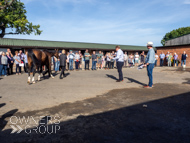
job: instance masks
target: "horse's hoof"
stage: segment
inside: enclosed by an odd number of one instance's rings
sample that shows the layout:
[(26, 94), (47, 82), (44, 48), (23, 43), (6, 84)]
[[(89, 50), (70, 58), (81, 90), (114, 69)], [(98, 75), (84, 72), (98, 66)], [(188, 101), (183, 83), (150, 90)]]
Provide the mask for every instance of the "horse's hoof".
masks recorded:
[(37, 82), (34, 81), (31, 83), (35, 84)]

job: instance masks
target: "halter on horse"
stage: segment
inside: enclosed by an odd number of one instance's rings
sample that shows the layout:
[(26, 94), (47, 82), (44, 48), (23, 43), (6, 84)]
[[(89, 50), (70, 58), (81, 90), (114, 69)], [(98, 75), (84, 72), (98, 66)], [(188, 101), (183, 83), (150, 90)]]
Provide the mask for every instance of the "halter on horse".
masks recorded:
[(38, 78), (38, 82), (40, 80), (40, 76), (42, 72), (42, 66), (44, 66), (45, 65), (47, 69), (43, 74), (44, 76), (47, 72), (49, 73), (49, 77), (52, 76), (50, 77), (54, 78), (51, 72), (51, 57), (54, 56), (58, 58), (58, 50), (53, 51), (55, 52), (50, 52), (46, 50), (42, 51), (37, 49), (28, 49), (27, 57), (28, 59), (28, 83), (30, 83), (30, 74), (31, 70), (33, 72), (32, 83), (35, 83), (34, 77), (35, 75), (36, 69), (39, 74)]

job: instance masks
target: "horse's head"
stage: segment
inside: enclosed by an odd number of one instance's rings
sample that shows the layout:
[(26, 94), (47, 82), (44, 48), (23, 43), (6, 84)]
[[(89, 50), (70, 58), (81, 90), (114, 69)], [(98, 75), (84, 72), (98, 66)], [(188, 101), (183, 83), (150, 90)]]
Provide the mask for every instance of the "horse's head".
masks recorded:
[(56, 49), (55, 50), (54, 56), (57, 58), (59, 57), (59, 51), (60, 50)]

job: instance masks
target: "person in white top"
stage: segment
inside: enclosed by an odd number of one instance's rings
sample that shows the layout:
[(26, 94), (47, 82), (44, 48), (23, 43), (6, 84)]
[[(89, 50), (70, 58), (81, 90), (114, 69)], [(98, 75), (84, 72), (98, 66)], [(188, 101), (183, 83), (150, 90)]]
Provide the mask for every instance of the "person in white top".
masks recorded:
[(78, 52), (76, 52), (75, 57), (75, 69), (78, 71), (80, 59), (80, 54), (79, 56)]
[(155, 66), (157, 66), (157, 61), (159, 57), (156, 53), (155, 55)]
[(139, 61), (139, 57), (138, 52), (136, 52), (135, 57), (135, 66), (138, 66)]
[(120, 48), (120, 46), (116, 46), (116, 50), (117, 54), (116, 52), (116, 57), (112, 59), (116, 60), (117, 64), (117, 67), (119, 75), (119, 80), (115, 81), (118, 82), (119, 82), (123, 81), (123, 77), (122, 68), (124, 64), (124, 56), (123, 52)]
[(128, 59), (127, 52), (125, 52), (124, 57), (124, 65), (126, 68)]

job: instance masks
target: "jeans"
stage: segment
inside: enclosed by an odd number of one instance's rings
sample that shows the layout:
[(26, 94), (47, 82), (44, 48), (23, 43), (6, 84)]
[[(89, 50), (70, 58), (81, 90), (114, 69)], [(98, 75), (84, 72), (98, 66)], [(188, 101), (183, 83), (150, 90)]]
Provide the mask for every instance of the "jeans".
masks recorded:
[(69, 59), (69, 70), (73, 70), (73, 59)]
[(79, 61), (75, 61), (75, 69), (78, 69), (79, 67)]
[(7, 65), (3, 65), (3, 68), (2, 68), (4, 71), (4, 75), (7, 75)]
[[(23, 68), (24, 68), (24, 72), (26, 72), (25, 61), (24, 60), (20, 60), (24, 63), (24, 67)], [(19, 68), (21, 69), (23, 67), (21, 67)], [(21, 70), (21, 71), (22, 71), (23, 70)]]
[(168, 67), (171, 67), (171, 60), (168, 60)]
[(174, 60), (174, 67), (176, 63), (177, 67), (178, 65), (178, 60)]
[(114, 61), (111, 61), (110, 66), (111, 69), (115, 68), (114, 67)]
[[(16, 73), (21, 73), (21, 67), (18, 65), (20, 64), (16, 64)], [(19, 68), (19, 72), (18, 70)]]
[(88, 69), (89, 71), (89, 60), (85, 60), (85, 70)]
[(67, 70), (69, 70), (69, 61), (67, 64)]
[(154, 66), (154, 63), (149, 63), (151, 64), (147, 65), (147, 73), (149, 78), (149, 82), (148, 86), (151, 87), (152, 87), (153, 83), (153, 79), (152, 75)]
[(96, 65), (97, 61), (92, 61), (92, 70), (96, 70)]
[(119, 80), (122, 81), (123, 79), (122, 66), (123, 68), (124, 62), (117, 62), (117, 67), (119, 75)]
[(25, 63), (26, 73), (28, 73), (28, 63)]
[(160, 59), (160, 66), (163, 66), (164, 62), (164, 59)]
[(9, 69), (8, 73), (9, 75), (13, 74), (13, 64), (11, 64), (13, 63), (9, 64)]
[(3, 65), (0, 65), (0, 77), (2, 74)]
[(157, 60), (155, 60), (155, 66), (157, 66)]
[(7, 75), (7, 65), (0, 65), (0, 76), (3, 75)]
[(181, 66), (183, 66), (183, 62), (185, 66), (186, 64), (186, 60), (181, 60)]
[(110, 61), (106, 61), (105, 69), (106, 68), (110, 68), (110, 64), (111, 62)]
[(59, 71), (60, 61), (56, 61), (55, 64), (55, 70), (56, 72)]

